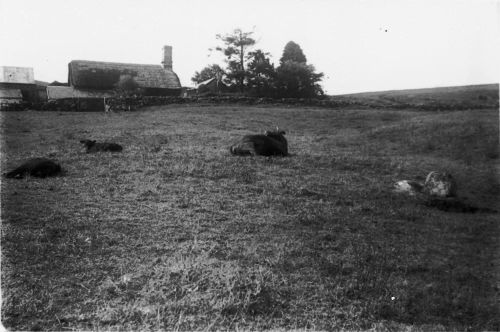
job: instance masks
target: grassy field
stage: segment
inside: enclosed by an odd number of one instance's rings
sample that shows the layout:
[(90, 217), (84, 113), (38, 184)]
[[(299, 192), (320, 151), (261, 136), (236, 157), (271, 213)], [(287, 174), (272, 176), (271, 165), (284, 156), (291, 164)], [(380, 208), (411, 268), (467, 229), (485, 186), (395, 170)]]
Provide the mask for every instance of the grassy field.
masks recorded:
[[(445, 112), (259, 107), (235, 106), (168, 106), (121, 114), (51, 112), (22, 112), (0, 113), (2, 137), (2, 172), (33, 156), (49, 156), (60, 162), (67, 174), (47, 179), (1, 180), (2, 323), (13, 330), (130, 330), (301, 329), (324, 330), (340, 329), (419, 330), (499, 330), (499, 215), (494, 213), (450, 213), (427, 207), (410, 198), (393, 193), (390, 186), (399, 179), (423, 179), (430, 170), (449, 170), (458, 181), (458, 195), (471, 204), (499, 210), (498, 153), (498, 109)], [(291, 157), (280, 158), (230, 156), (228, 146), (244, 134), (258, 132), (277, 125), (286, 130)], [(86, 138), (114, 141), (125, 146), (123, 154), (85, 154), (78, 140)]]
[(332, 98), (338, 100), (347, 100), (355, 102), (368, 103), (373, 106), (383, 107), (386, 106), (397, 106), (401, 104), (409, 104), (419, 107), (433, 105), (437, 108), (441, 106), (445, 109), (449, 110), (453, 110), (455, 106), (468, 106), (461, 109), (474, 108), (498, 108), (499, 94), (499, 84), (486, 84), (482, 85), (476, 85), (419, 89), (397, 90), (357, 93), (353, 94), (339, 95)]

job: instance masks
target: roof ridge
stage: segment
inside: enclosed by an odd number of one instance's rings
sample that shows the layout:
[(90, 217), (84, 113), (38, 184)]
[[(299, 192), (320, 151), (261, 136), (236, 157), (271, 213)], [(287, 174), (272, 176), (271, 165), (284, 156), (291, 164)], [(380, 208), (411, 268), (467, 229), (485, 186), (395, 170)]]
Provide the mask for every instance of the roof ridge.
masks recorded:
[(197, 84), (199, 85), (206, 84), (216, 79), (215, 75), (214, 77), (211, 78), (206, 80), (199, 83)]
[(147, 64), (131, 63), (117, 62), (105, 61), (85, 60), (71, 60), (70, 63), (84, 63), (82, 62), (89, 63), (94, 63), (107, 64), (111, 64), (133, 66), (150, 66), (159, 67), (163, 68), (164, 67), (160, 64)]

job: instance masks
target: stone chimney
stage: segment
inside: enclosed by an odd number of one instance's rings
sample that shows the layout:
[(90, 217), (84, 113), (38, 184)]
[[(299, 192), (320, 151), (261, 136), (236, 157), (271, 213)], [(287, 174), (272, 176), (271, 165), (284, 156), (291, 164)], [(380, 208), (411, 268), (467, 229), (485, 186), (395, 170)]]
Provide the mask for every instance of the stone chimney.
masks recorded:
[(163, 64), (163, 68), (166, 69), (172, 70), (172, 46), (167, 46), (166, 44), (163, 48), (163, 59), (161, 63)]

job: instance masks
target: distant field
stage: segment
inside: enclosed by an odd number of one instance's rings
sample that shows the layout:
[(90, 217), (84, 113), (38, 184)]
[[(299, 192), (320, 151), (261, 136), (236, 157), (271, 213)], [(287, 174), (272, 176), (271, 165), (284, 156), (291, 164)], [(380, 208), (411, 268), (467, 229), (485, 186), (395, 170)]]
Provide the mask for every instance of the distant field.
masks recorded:
[(368, 103), (373, 106), (383, 106), (403, 104), (409, 104), (415, 106), (441, 105), (446, 107), (450, 105), (467, 105), (471, 108), (498, 108), (499, 94), (499, 84), (486, 84), (484, 85), (479, 85), (417, 89), (370, 92), (351, 94), (337, 95), (332, 98), (339, 100), (348, 100)]
[[(458, 182), (460, 196), (473, 205), (499, 210), (500, 186), (495, 168), (499, 161), (498, 109), (437, 112), (402, 110), (363, 110), (230, 106), (171, 106), (117, 114), (53, 112), (0, 112), (2, 137), (2, 172), (31, 156), (49, 156), (60, 162), (66, 171), (65, 176), (47, 179), (1, 180), (2, 228), (2, 323), (11, 330), (95, 330), (309, 329), (318, 330), (385, 328), (395, 330), (500, 330), (498, 317), (499, 213), (470, 214), (442, 212), (391, 192), (391, 184), (400, 179), (422, 179), (431, 170), (449, 170)], [(258, 132), (278, 125), (288, 131), (290, 158), (236, 157), (229, 155), (228, 146), (244, 134)], [(84, 138), (114, 141), (126, 146), (122, 154), (85, 154), (78, 141)]]

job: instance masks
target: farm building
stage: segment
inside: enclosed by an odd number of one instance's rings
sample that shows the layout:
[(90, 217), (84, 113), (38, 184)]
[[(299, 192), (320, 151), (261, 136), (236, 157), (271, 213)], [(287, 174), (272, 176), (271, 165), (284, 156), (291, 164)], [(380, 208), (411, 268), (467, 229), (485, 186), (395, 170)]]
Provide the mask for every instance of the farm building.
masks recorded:
[(181, 96), (184, 97), (195, 96), (197, 93), (197, 89), (194, 87), (182, 87), (181, 90)]
[(202, 82), (197, 85), (197, 89), (198, 93), (217, 93), (217, 94), (221, 92), (227, 91), (227, 85), (223, 83), (219, 78), (218, 80), (215, 76), (212, 78)]
[(116, 95), (115, 91), (111, 90), (101, 90), (79, 89), (69, 86), (55, 86), (49, 85), (46, 90), (48, 99), (49, 101), (58, 100), (64, 100), (73, 104), (75, 108), (72, 110), (83, 111), (104, 111), (106, 107), (105, 99)]
[(71, 61), (68, 66), (68, 80), (69, 86), (75, 90), (80, 90), (83, 95), (86, 91), (107, 91), (111, 94), (116, 90), (117, 84), (123, 76), (131, 76), (144, 95), (154, 96), (179, 95), (181, 88), (180, 82), (178, 77), (172, 70), (172, 46), (164, 46), (163, 51), (163, 66), (159, 65), (143, 64), (133, 64), (95, 61), (75, 60)]
[(98, 90), (80, 89), (76, 89), (70, 86), (47, 86), (47, 95), (49, 100), (61, 99), (84, 98), (102, 98), (113, 97), (115, 94), (115, 92), (111, 90)]
[(47, 88), (49, 85), (49, 83), (44, 81), (35, 80), (36, 88), (38, 97), (38, 101), (47, 101)]
[(7, 104), (20, 103), (22, 100), (22, 93), (20, 89), (12, 89), (6, 88), (4, 89), (0, 89), (0, 109), (2, 107), (1, 106)]
[(17, 84), (35, 84), (34, 73), (33, 68), (27, 67), (18, 67), (4, 66), (0, 66), (0, 82), (4, 83)]
[[(34, 77), (34, 73), (33, 68), (27, 67), (0, 66), (0, 90), (19, 90), (22, 96), (22, 100), (29, 101), (38, 101), (39, 97), (38, 98), (37, 86)], [(6, 95), (13, 96), (13, 91), (7, 92), (1, 94)]]
[(140, 94), (148, 96), (179, 96), (181, 92), (181, 87), (179, 79), (172, 69), (172, 46), (163, 46), (163, 65), (137, 64), (93, 61), (81, 60), (73, 60), (68, 65), (68, 84), (62, 84), (58, 82), (54, 82), (47, 87), (47, 92), (48, 100), (73, 99), (78, 106), (77, 109), (83, 111), (103, 111), (105, 108), (105, 98), (117, 96), (120, 82), (125, 78), (131, 79), (136, 87), (140, 89)]

